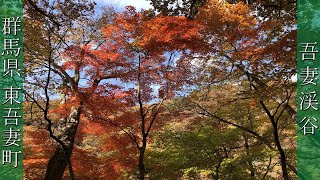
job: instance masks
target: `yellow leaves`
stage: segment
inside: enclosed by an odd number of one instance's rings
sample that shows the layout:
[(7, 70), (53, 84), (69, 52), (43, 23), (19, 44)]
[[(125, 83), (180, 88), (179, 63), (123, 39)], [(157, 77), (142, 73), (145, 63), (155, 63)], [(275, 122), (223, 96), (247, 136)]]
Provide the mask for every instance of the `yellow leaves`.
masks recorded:
[(206, 32), (211, 34), (215, 34), (226, 35), (231, 33), (234, 34), (234, 30), (242, 30), (252, 28), (256, 23), (254, 16), (250, 15), (250, 11), (249, 7), (241, 2), (234, 4), (230, 4), (226, 2), (222, 1), (214, 0), (209, 0), (206, 5), (201, 8), (199, 14), (196, 19), (205, 24)]

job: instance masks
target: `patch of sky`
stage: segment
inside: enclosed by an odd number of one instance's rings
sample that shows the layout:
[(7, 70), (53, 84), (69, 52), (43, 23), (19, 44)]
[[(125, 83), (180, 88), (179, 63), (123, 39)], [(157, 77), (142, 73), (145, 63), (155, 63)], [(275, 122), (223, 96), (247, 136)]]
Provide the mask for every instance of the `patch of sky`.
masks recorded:
[(153, 6), (150, 5), (150, 1), (142, 0), (107, 0), (109, 1), (103, 0), (95, 0), (96, 4), (97, 2), (96, 9), (95, 7), (96, 12), (101, 13), (101, 8), (104, 6), (113, 6), (117, 12), (121, 12), (124, 11), (126, 6), (133, 6), (139, 11), (142, 9), (149, 9)]

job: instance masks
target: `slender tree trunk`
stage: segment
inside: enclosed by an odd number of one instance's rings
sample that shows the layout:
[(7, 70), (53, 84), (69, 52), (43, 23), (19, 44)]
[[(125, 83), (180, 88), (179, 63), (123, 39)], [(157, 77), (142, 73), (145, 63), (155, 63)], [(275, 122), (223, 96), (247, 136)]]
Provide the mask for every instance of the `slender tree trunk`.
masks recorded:
[(50, 159), (48, 163), (46, 172), (44, 180), (58, 180), (62, 179), (65, 170), (68, 165), (71, 176), (71, 178), (74, 179), (73, 174), (70, 158), (73, 150), (74, 142), (76, 133), (80, 118), (81, 108), (79, 107), (76, 108), (72, 106), (70, 115), (68, 120), (69, 120), (66, 125), (62, 130), (62, 134), (57, 137), (63, 142), (63, 146), (60, 144), (58, 144), (54, 154)]
[(140, 149), (139, 160), (139, 180), (144, 180), (145, 169), (144, 164), (144, 153), (142, 149)]
[[(251, 179), (254, 179), (255, 173), (253, 163), (251, 159), (248, 159), (247, 162), (249, 166)], [(249, 139), (244, 132), (243, 134), (245, 142), (244, 146), (245, 144), (245, 147), (247, 156), (250, 157), (249, 144)]]
[(144, 156), (147, 143), (147, 138), (144, 136), (143, 138), (142, 147), (140, 147), (139, 152), (139, 180), (144, 180), (145, 176), (145, 171), (144, 160)]
[(273, 134), (274, 142), (278, 151), (280, 155), (280, 162), (282, 170), (282, 172), (284, 180), (289, 180), (289, 175), (287, 169), (287, 165), (285, 153), (281, 145), (279, 136), (278, 127), (278, 122), (275, 118), (268, 109), (262, 100), (260, 100), (260, 103), (262, 107), (268, 116), (272, 125), (273, 130)]
[(220, 160), (217, 166), (216, 165), (215, 174), (215, 180), (219, 180), (219, 172), (221, 164), (221, 162)]
[(272, 123), (273, 125), (273, 130), (274, 140), (277, 148), (280, 155), (280, 162), (282, 169), (283, 176), (284, 180), (289, 180), (289, 177), (287, 169), (286, 156), (284, 151), (281, 145), (279, 137), (278, 132), (277, 124), (276, 123)]

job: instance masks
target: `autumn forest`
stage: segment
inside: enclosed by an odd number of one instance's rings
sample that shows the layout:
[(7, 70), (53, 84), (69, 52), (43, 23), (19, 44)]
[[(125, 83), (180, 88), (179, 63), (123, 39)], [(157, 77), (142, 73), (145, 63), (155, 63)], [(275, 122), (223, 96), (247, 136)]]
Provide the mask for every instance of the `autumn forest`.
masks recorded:
[(102, 179), (113, 180), (121, 179), (213, 180), (242, 180), (297, 179), (296, 146), (296, 82), (294, 78), (296, 73), (296, 1), (280, 0), (149, 0), (152, 8), (138, 9), (133, 6), (127, 6), (121, 10), (115, 6), (101, 6), (97, 3), (86, 0), (24, 0), (24, 87), (25, 101), (23, 105), (24, 111), (23, 164), (25, 180), (41, 179), (50, 180), (69, 179), (94, 180)]

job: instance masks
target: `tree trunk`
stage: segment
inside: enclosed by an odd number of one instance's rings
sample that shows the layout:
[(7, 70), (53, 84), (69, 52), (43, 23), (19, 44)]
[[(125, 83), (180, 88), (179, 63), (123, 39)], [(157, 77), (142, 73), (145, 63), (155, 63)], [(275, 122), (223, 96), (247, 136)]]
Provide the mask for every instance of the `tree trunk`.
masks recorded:
[(144, 159), (144, 155), (146, 147), (147, 141), (146, 137), (144, 136), (143, 138), (142, 147), (140, 147), (139, 152), (139, 180), (144, 180), (145, 176), (145, 172)]
[(278, 122), (267, 108), (262, 100), (260, 100), (260, 103), (262, 107), (268, 116), (272, 125), (273, 130), (273, 134), (274, 142), (278, 151), (280, 155), (280, 162), (282, 170), (282, 172), (284, 180), (289, 180), (289, 175), (287, 170), (287, 166), (286, 157), (283, 149), (281, 146), (278, 129)]
[[(254, 179), (255, 173), (253, 163), (251, 159), (249, 157), (247, 161), (250, 171), (250, 174), (251, 178), (249, 179)], [(250, 157), (249, 142), (249, 138), (245, 135), (247, 134), (243, 133), (244, 141), (245, 139), (245, 145), (244, 143), (245, 147), (247, 156)]]
[(277, 148), (280, 155), (280, 163), (282, 168), (283, 176), (284, 180), (289, 180), (289, 177), (287, 169), (286, 157), (283, 149), (281, 146), (281, 145), (278, 133), (278, 128), (276, 123), (272, 123), (273, 125), (273, 130), (274, 140)]
[(73, 179), (73, 174), (72, 170), (71, 161), (70, 160), (73, 149), (75, 137), (80, 118), (81, 108), (79, 107), (71, 107), (71, 112), (68, 119), (69, 121), (66, 125), (62, 130), (62, 134), (58, 137), (64, 145), (58, 144), (54, 154), (50, 159), (48, 163), (46, 172), (44, 180), (58, 180), (62, 179), (65, 170), (68, 165), (69, 165), (70, 174), (72, 179)]
[(215, 174), (215, 180), (219, 180), (219, 174), (221, 163), (223, 161), (219, 161), (217, 167), (216, 165)]

